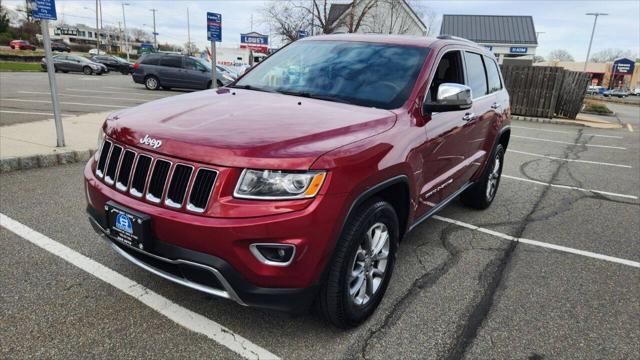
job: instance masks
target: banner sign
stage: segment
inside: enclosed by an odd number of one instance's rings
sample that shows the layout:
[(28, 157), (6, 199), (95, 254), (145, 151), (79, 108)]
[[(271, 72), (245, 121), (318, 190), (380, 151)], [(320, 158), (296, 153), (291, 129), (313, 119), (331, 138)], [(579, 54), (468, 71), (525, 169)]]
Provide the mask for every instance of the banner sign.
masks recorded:
[(241, 34), (240, 37), (241, 43), (240, 48), (247, 48), (257, 52), (266, 53), (268, 52), (268, 35), (263, 35), (256, 32)]
[(56, 10), (55, 5), (55, 0), (31, 0), (31, 14), (34, 19), (49, 20), (56, 20), (57, 18)]
[(221, 14), (209, 12), (207, 12), (207, 37), (208, 41), (213, 41), (220, 42), (222, 41), (221, 18)]

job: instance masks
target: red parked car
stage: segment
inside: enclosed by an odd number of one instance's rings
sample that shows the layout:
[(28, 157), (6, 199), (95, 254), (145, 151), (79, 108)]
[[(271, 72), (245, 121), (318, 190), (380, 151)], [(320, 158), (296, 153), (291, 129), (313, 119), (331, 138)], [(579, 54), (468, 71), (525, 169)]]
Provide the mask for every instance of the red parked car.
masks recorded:
[(375, 311), (391, 279), (398, 247), (406, 234), (458, 196), (471, 208), (486, 209), (495, 198), (510, 133), (509, 98), (493, 54), (468, 40), (453, 38), (394, 37), (350, 34), (306, 38), (286, 46), (227, 87), (166, 98), (109, 115), (100, 133), (102, 145), (84, 171), (89, 217), (97, 232), (106, 236), (115, 251), (142, 268), (177, 283), (245, 305), (290, 311), (303, 311), (313, 304), (330, 322), (341, 327), (357, 326)]
[(8, 45), (12, 48), (10, 49), (26, 50), (30, 50), (35, 51), (37, 47), (24, 40), (12, 40)]

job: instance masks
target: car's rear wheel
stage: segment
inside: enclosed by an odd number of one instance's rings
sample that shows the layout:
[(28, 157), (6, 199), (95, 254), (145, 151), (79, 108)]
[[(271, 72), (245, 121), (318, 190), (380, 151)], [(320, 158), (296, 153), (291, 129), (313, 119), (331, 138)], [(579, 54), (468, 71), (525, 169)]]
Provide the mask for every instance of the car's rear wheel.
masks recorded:
[(478, 209), (485, 209), (489, 207), (494, 199), (497, 192), (500, 181), (504, 158), (505, 150), (502, 144), (498, 144), (493, 153), (492, 157), (489, 161), (482, 176), (477, 182), (462, 193), (461, 200), (467, 206)]
[(326, 279), (321, 287), (316, 303), (316, 308), (322, 317), (337, 326), (343, 328), (354, 327), (365, 321), (377, 308), (385, 292), (392, 275), (399, 238), (399, 224), (395, 210), (390, 204), (380, 198), (372, 198), (359, 207), (346, 223), (342, 237), (338, 240), (332, 261), (329, 266)]
[(159, 81), (158, 80), (155, 76), (150, 75), (145, 78), (145, 87), (150, 90), (155, 90), (159, 89), (160, 85)]
[(83, 73), (86, 75), (91, 75), (93, 73), (92, 69), (88, 66), (84, 66), (83, 69)]

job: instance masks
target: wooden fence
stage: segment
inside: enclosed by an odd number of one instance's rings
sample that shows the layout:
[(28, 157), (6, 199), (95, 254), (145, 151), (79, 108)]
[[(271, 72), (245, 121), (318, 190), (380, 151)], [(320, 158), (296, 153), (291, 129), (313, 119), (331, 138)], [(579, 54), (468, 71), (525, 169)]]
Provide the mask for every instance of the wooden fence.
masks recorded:
[(556, 116), (574, 119), (580, 111), (590, 77), (587, 73), (570, 71), (557, 67), (527, 66), (519, 66), (507, 65), (502, 67), (502, 73), (505, 81), (505, 85), (510, 95), (512, 113), (516, 115), (551, 118)]

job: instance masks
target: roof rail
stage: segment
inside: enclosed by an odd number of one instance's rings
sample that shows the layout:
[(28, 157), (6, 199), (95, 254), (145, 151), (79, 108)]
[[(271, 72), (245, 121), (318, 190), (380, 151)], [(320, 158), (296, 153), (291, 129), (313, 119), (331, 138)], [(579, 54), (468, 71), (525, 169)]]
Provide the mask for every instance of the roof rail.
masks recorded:
[(448, 40), (456, 40), (475, 44), (477, 43), (468, 39), (456, 36), (448, 35), (440, 35), (436, 37), (437, 39)]

